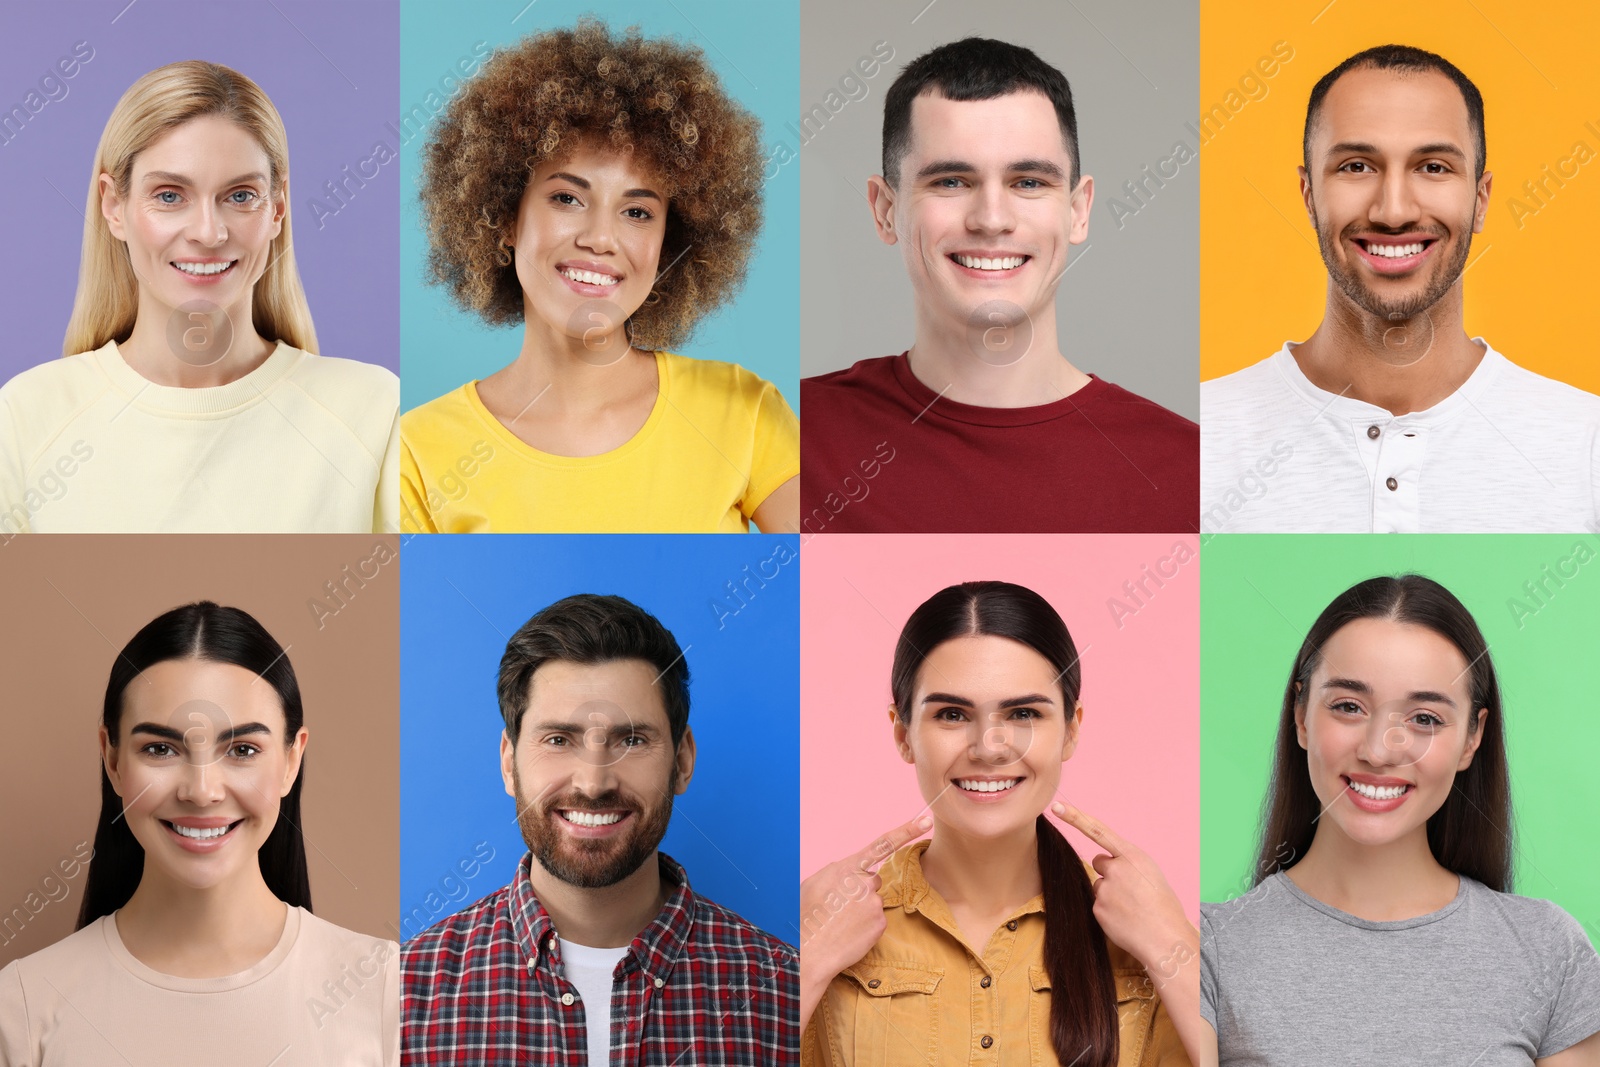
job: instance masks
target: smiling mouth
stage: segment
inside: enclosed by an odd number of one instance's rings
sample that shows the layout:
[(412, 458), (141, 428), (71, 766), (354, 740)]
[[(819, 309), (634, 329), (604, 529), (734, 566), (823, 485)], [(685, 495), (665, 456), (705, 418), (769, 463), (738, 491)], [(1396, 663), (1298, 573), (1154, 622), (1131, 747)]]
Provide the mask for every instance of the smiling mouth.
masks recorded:
[(169, 264), (178, 270), (193, 277), (208, 278), (213, 277), (230, 272), (238, 261), (234, 260), (225, 262), (209, 263), (182, 263), (174, 261)]
[(561, 268), (558, 273), (570, 280), (583, 284), (594, 285), (605, 287), (617, 285), (620, 281), (620, 277), (608, 274), (572, 268)]
[(1347, 777), (1343, 779), (1350, 789), (1366, 799), (1376, 801), (1385, 801), (1397, 799), (1405, 795), (1415, 786), (1409, 785), (1376, 786), (1354, 781)]
[(967, 792), (985, 794), (1004, 792), (1013, 788), (1021, 782), (1022, 778), (1010, 778), (1006, 779), (959, 779), (953, 780), (958, 788)]
[(1382, 259), (1398, 260), (1420, 255), (1439, 239), (1431, 237), (1424, 237), (1400, 243), (1392, 241), (1382, 242), (1360, 239), (1355, 239), (1354, 243), (1369, 255)]
[(208, 841), (217, 840), (230, 834), (245, 821), (241, 819), (222, 827), (204, 828), (185, 827), (162, 819), (162, 824), (180, 836), (194, 841)]
[(980, 257), (951, 253), (948, 258), (959, 265), (973, 270), (998, 272), (1019, 268), (1033, 257), (1025, 255), (1012, 255), (997, 257)]

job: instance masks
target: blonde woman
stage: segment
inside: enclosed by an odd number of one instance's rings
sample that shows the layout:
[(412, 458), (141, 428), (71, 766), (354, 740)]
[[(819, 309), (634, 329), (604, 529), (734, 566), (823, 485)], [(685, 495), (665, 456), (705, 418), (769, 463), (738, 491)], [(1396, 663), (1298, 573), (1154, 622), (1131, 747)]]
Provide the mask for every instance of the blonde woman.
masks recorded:
[(261, 89), (246, 76), (218, 64), (184, 60), (147, 73), (129, 88), (110, 115), (97, 150), (88, 193), (78, 289), (61, 359), (28, 369), (0, 388), (0, 533), (79, 531), (128, 532), (358, 532), (396, 529), (398, 379), (377, 365), (320, 356), (309, 308), (295, 267), (289, 217), (287, 138), (281, 117)]

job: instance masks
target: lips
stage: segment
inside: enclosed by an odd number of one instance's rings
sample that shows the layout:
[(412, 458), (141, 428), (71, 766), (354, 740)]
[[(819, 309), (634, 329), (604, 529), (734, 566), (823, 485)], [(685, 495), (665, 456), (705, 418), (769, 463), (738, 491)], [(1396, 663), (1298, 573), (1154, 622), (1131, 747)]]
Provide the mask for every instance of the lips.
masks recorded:
[(210, 261), (172, 261), (168, 264), (189, 283), (203, 285), (214, 284), (227, 277), (231, 276), (232, 270), (236, 268), (238, 260), (212, 260)]
[(1366, 775), (1348, 776), (1341, 776), (1345, 784), (1344, 794), (1358, 809), (1374, 813), (1382, 813), (1392, 811), (1401, 806), (1415, 790), (1415, 785), (1398, 778), (1380, 778)]
[(216, 851), (227, 844), (244, 821), (243, 819), (231, 820), (223, 818), (208, 817), (204, 818), (183, 818), (172, 820), (159, 820), (170, 838), (186, 851), (203, 854)]
[(1432, 250), (1440, 241), (1436, 236), (1422, 234), (1407, 234), (1394, 237), (1351, 238), (1358, 251), (1359, 258), (1375, 272), (1386, 275), (1397, 275), (1406, 273), (1416, 268), (1429, 258)]
[(1015, 776), (1005, 777), (980, 776), (957, 778), (951, 780), (957, 792), (969, 801), (980, 804), (1000, 802), (1016, 794), (1023, 779)]
[(610, 837), (619, 834), (631, 825), (634, 815), (631, 811), (620, 809), (597, 810), (578, 808), (557, 808), (552, 810), (551, 817), (566, 832), (578, 838), (589, 839)]
[(1015, 276), (1031, 262), (1032, 256), (1018, 253), (998, 251), (951, 252), (946, 258), (961, 274), (978, 279), (1005, 279)]
[(562, 262), (556, 266), (556, 273), (569, 288), (587, 297), (608, 297), (615, 293), (623, 276), (601, 264), (584, 261), (572, 262)]

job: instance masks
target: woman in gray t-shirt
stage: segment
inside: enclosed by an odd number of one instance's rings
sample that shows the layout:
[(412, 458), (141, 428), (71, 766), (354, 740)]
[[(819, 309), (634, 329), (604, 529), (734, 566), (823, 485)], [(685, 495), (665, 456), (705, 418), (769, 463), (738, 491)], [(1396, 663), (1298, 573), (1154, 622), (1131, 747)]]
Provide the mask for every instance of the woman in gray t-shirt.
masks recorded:
[(1554, 903), (1512, 895), (1511, 800), (1498, 684), (1487, 644), (1469, 612), (1448, 590), (1423, 576), (1369, 578), (1339, 595), (1319, 616), (1301, 646), (1284, 694), (1267, 809), (1252, 891), (1230, 902), (1202, 905), (1202, 1013), (1217, 1033), (1218, 1063), (1308, 1066), (1384, 1063), (1493, 1067), (1593, 1067), (1600, 1064), (1600, 960), (1579, 923)]

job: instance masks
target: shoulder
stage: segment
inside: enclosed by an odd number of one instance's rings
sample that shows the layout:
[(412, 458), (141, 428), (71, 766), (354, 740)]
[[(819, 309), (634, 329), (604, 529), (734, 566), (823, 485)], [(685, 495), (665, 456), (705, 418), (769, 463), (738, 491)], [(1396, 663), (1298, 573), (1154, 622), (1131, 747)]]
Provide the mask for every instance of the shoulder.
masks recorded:
[(1503, 403), (1529, 407), (1542, 422), (1552, 417), (1576, 419), (1591, 422), (1600, 422), (1600, 397), (1562, 381), (1541, 375), (1514, 362), (1491, 348), (1491, 357), (1503, 363), (1494, 387), (1487, 395)]
[(812, 393), (825, 394), (836, 392), (881, 389), (884, 382), (892, 378), (894, 363), (900, 356), (883, 356), (860, 360), (846, 368), (803, 379), (801, 383), (802, 396)]
[(671, 386), (675, 393), (705, 394), (724, 399), (729, 396), (737, 396), (753, 402), (768, 390), (776, 392), (775, 386), (752, 371), (736, 363), (689, 357), (670, 352), (662, 352), (671, 380)]
[(393, 372), (381, 366), (356, 360), (302, 353), (302, 357), (291, 373), (291, 378), (305, 390), (320, 399), (344, 400), (371, 399), (398, 407), (399, 379)]
[(1197, 437), (1199, 428), (1196, 423), (1181, 415), (1133, 392), (1109, 382), (1103, 382), (1104, 388), (1099, 402), (1118, 411), (1120, 416), (1148, 431), (1193, 439)]
[(342, 960), (378, 963), (389, 960), (398, 954), (399, 947), (396, 942), (350, 930), (325, 920), (302, 908), (300, 936), (301, 942), (307, 950), (326, 956), (333, 956)]
[(1263, 397), (1281, 395), (1287, 390), (1282, 378), (1273, 364), (1279, 353), (1275, 354), (1234, 372), (1201, 382), (1200, 389), (1203, 422), (1207, 420), (1219, 409), (1224, 413), (1230, 408), (1259, 402)]
[(473, 383), (467, 383), (445, 394), (402, 413), (400, 417), (401, 435), (410, 443), (415, 443), (416, 439), (448, 435), (474, 425), (479, 421), (469, 395)]
[(17, 979), (0, 984), (8, 991), (16, 987), (28, 990), (43, 981), (58, 985), (76, 976), (92, 970), (102, 961), (108, 964), (112, 959), (102, 925), (113, 920), (108, 916), (96, 920), (48, 946), (15, 961), (4, 969)]
[(100, 367), (98, 352), (88, 352), (53, 360), (24, 369), (0, 387), (0, 408), (8, 409), (12, 418), (30, 425), (53, 428), (62, 420), (69, 418), (89, 402), (114, 388), (113, 383)]
[(1549, 900), (1496, 891), (1466, 876), (1462, 876), (1468, 902), (1497, 917), (1518, 939), (1542, 941), (1549, 945), (1561, 945), (1576, 939), (1588, 946), (1587, 935), (1579, 922), (1557, 903)]
[(511, 886), (505, 886), (421, 932), (400, 947), (402, 969), (408, 979), (425, 977), (435, 970), (487, 949), (489, 945), (502, 939), (516, 937), (510, 923), (508, 903)]
[(749, 970), (770, 974), (775, 970), (797, 975), (798, 953), (794, 947), (754, 925), (736, 913), (696, 893), (694, 916), (695, 939), (718, 954), (719, 966), (741, 963)]

